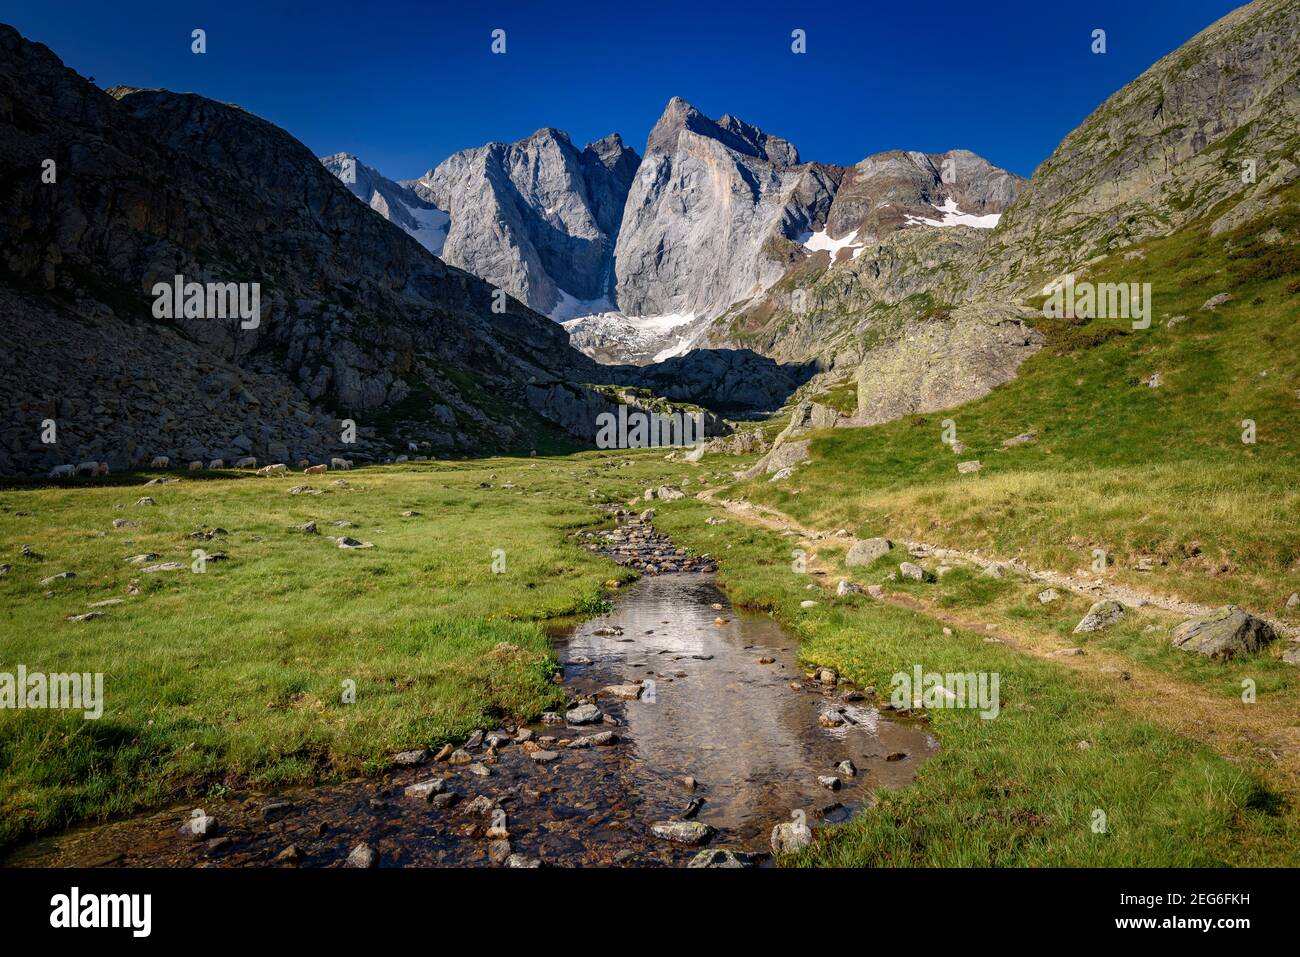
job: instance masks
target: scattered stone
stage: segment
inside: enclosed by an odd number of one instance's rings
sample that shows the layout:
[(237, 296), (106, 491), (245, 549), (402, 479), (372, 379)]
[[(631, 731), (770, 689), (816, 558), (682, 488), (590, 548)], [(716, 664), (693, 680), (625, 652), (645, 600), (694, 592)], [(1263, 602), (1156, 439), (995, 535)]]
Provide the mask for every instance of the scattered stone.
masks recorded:
[(612, 731), (603, 731), (579, 737), (569, 742), (567, 747), (571, 749), (577, 749), (595, 746), (606, 746), (618, 743), (619, 739), (616, 733)]
[(665, 821), (652, 824), (651, 829), (654, 835), (665, 840), (690, 846), (697, 846), (708, 842), (716, 833), (714, 828), (701, 822), (693, 821)]
[(1069, 647), (1050, 652), (1054, 656), (1067, 657), (1084, 656), (1086, 653), (1084, 649), (1079, 647)]
[(489, 858), (494, 864), (501, 865), (507, 863), (513, 856), (511, 846), (509, 840), (492, 840), (488, 846), (488, 852)]
[(141, 570), (146, 573), (152, 573), (168, 571), (177, 571), (182, 570), (185, 566), (176, 562), (167, 562), (163, 563), (146, 566)]
[(318, 534), (317, 522), (313, 521), (308, 522), (300, 525), (294, 525), (290, 526), (290, 529), (305, 534)]
[(299, 862), (302, 856), (299, 848), (295, 845), (289, 845), (277, 854), (274, 858), (274, 862), (295, 864)]
[(977, 460), (971, 460), (958, 463), (958, 470), (960, 474), (969, 474), (977, 472), (982, 468), (982, 463)]
[(443, 747), (438, 751), (433, 760), (437, 762), (447, 761), (455, 751), (452, 745), (448, 743), (443, 745)]
[(452, 791), (443, 791), (434, 795), (430, 802), (435, 806), (443, 810), (454, 805), (459, 801), (460, 797), (459, 793)]
[(511, 853), (507, 859), (506, 866), (513, 868), (541, 868), (541, 863), (538, 859), (526, 857), (516, 853)]
[(836, 765), (836, 770), (845, 777), (852, 778), (856, 777), (857, 772), (857, 768), (851, 760), (847, 759)]
[(608, 695), (625, 700), (634, 700), (639, 698), (644, 690), (643, 686), (639, 683), (626, 683), (615, 685), (607, 686), (601, 689), (600, 694), (604, 695)]
[(908, 755), (904, 752), (891, 752), (885, 756), (885, 760), (891, 762), (899, 761), (905, 759)]
[(1214, 311), (1220, 306), (1230, 301), (1235, 297), (1228, 293), (1219, 293), (1206, 300), (1204, 304), (1200, 307), (1202, 311)]
[(114, 519), (111, 525), (115, 528), (139, 528), (141, 523), (124, 519)]
[(361, 549), (373, 547), (373, 543), (367, 542), (362, 542), (347, 536), (343, 536), (336, 540), (337, 547), (347, 549)]
[(191, 812), (190, 817), (182, 824), (179, 830), (181, 834), (185, 835), (195, 840), (201, 840), (209, 836), (215, 831), (217, 823), (215, 818), (208, 815), (200, 809), (196, 809)]
[(792, 821), (776, 825), (771, 833), (770, 842), (773, 852), (778, 855), (793, 853), (809, 845), (812, 840), (812, 833), (806, 824), (801, 821)]
[(139, 499), (135, 503), (136, 506), (155, 506), (157, 503), (152, 497), (146, 496)]
[(557, 752), (546, 750), (537, 750), (529, 752), (528, 756), (533, 761), (537, 763), (548, 763), (557, 760), (560, 756)]
[(1292, 593), (1286, 601), (1285, 607), (1290, 608), (1295, 608), (1300, 605), (1300, 594), (1296, 593)]
[(1102, 600), (1093, 604), (1086, 615), (1076, 626), (1074, 630), (1074, 634), (1094, 632), (1108, 627), (1120, 621), (1125, 615), (1125, 608), (1120, 602), (1112, 600)]
[(833, 791), (839, 790), (841, 786), (841, 782), (839, 778), (834, 776), (818, 776), (817, 780), (818, 784)]
[(491, 817), (497, 809), (497, 802), (485, 795), (479, 795), (467, 803), (464, 809), (464, 813), (481, 817)]
[(576, 725), (595, 723), (601, 719), (602, 713), (599, 708), (591, 704), (584, 704), (565, 712), (565, 719), (569, 724)]
[(839, 681), (839, 675), (833, 668), (821, 668), (816, 670), (815, 677), (820, 684), (834, 687)]
[(695, 791), (698, 786), (697, 780), (693, 777), (688, 775), (681, 778), (680, 780), (684, 788), (689, 792)]
[(933, 580), (933, 576), (923, 568), (911, 562), (902, 562), (899, 567), (899, 572), (903, 577), (922, 582)]
[(756, 661), (761, 665), (767, 665), (775, 663), (776, 658), (770, 657), (765, 656), (760, 658)]
[(473, 762), (467, 769), (470, 773), (480, 777), (486, 777), (491, 775), (491, 769), (486, 765), (480, 762)]
[(832, 710), (820, 712), (817, 723), (823, 727), (832, 728), (837, 728), (842, 726), (847, 722), (842, 713)]
[(837, 585), (836, 593), (837, 597), (843, 597), (850, 594), (857, 594), (862, 592), (862, 588), (857, 584), (846, 579), (841, 579)]
[(377, 867), (378, 854), (368, 845), (363, 842), (352, 848), (346, 860), (345, 867), (366, 869)]
[(1229, 660), (1235, 657), (1254, 653), (1277, 638), (1277, 634), (1271, 625), (1234, 605), (1222, 608), (1210, 615), (1185, 621), (1173, 630), (1171, 642), (1174, 647), (1199, 653), (1216, 660)]
[(96, 619), (104, 616), (105, 613), (101, 611), (91, 611), (85, 613), (66, 616), (65, 620), (71, 622), (82, 622)]
[(467, 751), (463, 749), (455, 749), (448, 758), (449, 763), (454, 764), (470, 764), (473, 760), (473, 756)]
[(91, 603), (87, 606), (90, 608), (100, 608), (113, 606), (125, 603), (126, 599), (116, 598), (110, 598)]
[(1291, 665), (1300, 665), (1300, 645), (1295, 645), (1285, 650), (1280, 659), (1285, 663)]
[(1002, 444), (1005, 447), (1012, 447), (1024, 444), (1030, 443), (1036, 440), (1037, 432), (1032, 430), (1004, 440)]
[(804, 600), (800, 602), (800, 607), (804, 609), (812, 608), (817, 606), (818, 602), (814, 600)]
[(1060, 597), (1059, 593), (1054, 589), (1049, 588), (1039, 593), (1036, 597), (1041, 604), (1047, 604), (1056, 600)]
[(892, 549), (892, 542), (882, 537), (876, 537), (858, 541), (851, 547), (845, 558), (845, 564), (850, 567), (869, 565)]
[(66, 571), (41, 579), (39, 583), (42, 586), (48, 586), (56, 581), (73, 579), (77, 577), (75, 572), (69, 571)]
[(701, 850), (685, 865), (689, 868), (722, 869), (735, 869), (752, 868), (756, 866), (751, 854), (720, 848)]

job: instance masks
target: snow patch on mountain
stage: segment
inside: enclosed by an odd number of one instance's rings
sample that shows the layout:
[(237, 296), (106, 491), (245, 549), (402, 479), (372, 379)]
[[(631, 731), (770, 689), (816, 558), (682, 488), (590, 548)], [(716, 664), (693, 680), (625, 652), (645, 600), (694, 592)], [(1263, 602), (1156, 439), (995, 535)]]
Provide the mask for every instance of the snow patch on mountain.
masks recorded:
[(1001, 217), (1000, 213), (982, 215), (968, 214), (960, 211), (955, 200), (948, 197), (942, 206), (931, 206), (942, 215), (942, 219), (936, 220), (910, 214), (907, 218), (907, 225), (924, 225), (938, 227), (948, 227), (961, 225), (984, 229), (991, 229), (996, 227)]
[(616, 311), (606, 311), (590, 315), (585, 315), (563, 321), (562, 326), (570, 335), (570, 344), (599, 361), (614, 361), (641, 364), (658, 361), (687, 352), (696, 337), (697, 314), (683, 313), (652, 316), (628, 316)]
[(440, 255), (450, 229), (451, 218), (447, 212), (436, 207), (407, 206), (407, 210), (415, 224), (413, 227), (403, 224), (402, 227), (434, 255)]
[(864, 244), (855, 242), (859, 230), (855, 230), (840, 239), (831, 238), (827, 229), (816, 232), (807, 232), (801, 235), (798, 240), (809, 252), (828, 251), (830, 258), (828, 267), (836, 262), (840, 249), (852, 249), (851, 258), (857, 258), (865, 248)]

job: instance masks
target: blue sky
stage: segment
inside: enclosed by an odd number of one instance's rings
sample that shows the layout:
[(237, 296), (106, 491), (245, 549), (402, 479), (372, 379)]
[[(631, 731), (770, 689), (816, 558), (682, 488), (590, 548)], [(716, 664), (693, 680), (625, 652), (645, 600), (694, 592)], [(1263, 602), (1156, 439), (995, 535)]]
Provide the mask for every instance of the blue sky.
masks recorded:
[[(1064, 136), (1113, 91), (1240, 3), (1229, 0), (1013, 0), (979, 5), (968, 0), (792, 2), (709, 0), (627, 3), (578, 0), (463, 0), (459, 3), (314, 2), (124, 3), (10, 0), (0, 19), (53, 49), (69, 66), (103, 86), (123, 84), (191, 91), (242, 106), (286, 128), (319, 155), (347, 149), (395, 179), (415, 177), (457, 149), (520, 138), (545, 125), (565, 129), (579, 146), (614, 130), (639, 151), (668, 98), (679, 94), (711, 117), (731, 113), (794, 142), (805, 160), (850, 164), (877, 150), (969, 148), (1014, 171), (1028, 176)], [(208, 53), (190, 53), (190, 33), (196, 26), (207, 30)], [(506, 30), (506, 55), (491, 54), (491, 31)], [(1089, 51), (1095, 27), (1107, 30), (1107, 53)], [(806, 30), (807, 53), (791, 53), (791, 32)]]

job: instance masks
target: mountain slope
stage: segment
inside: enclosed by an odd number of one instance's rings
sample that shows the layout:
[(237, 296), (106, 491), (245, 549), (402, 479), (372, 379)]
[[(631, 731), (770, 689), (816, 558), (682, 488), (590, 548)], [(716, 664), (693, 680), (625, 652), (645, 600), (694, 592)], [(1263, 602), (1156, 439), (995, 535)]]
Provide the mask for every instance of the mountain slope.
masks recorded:
[(1300, 6), (1293, 0), (1258, 0), (1227, 15), (1157, 63), (1102, 104), (1044, 162), (969, 271), (971, 287), (1030, 294), (1058, 275), (1085, 266), (1089, 261), (1150, 237), (1172, 233), (1219, 203), (1231, 200), (1231, 212), (1213, 225), (1215, 235), (1264, 211), (1273, 187), (1294, 181), (1300, 168)]
[[(569, 347), (562, 329), (510, 300), (503, 315), (491, 313), (492, 290), (485, 282), (438, 261), (415, 241), (359, 203), (300, 143), (262, 119), (196, 95), (124, 89), (105, 94), (64, 66), (49, 50), (0, 26), (0, 262), (13, 342), (0, 399), (20, 413), (0, 436), (0, 469), (9, 474), (95, 457), (121, 467), (164, 453), (182, 459), (232, 456), (246, 452), (272, 459), (318, 458), (328, 451), (379, 456), (398, 439), (448, 450), (529, 445), (540, 426), (524, 400), (525, 382), (580, 374), (592, 364)], [(152, 288), (180, 274), (189, 282), (260, 283), (261, 315), (255, 329), (229, 319), (154, 319)], [(340, 445), (341, 417), (356, 419), (362, 442)], [(58, 423), (59, 444), (41, 443), (41, 423), (49, 417)], [(46, 158), (57, 161), (57, 181), (41, 182)]]

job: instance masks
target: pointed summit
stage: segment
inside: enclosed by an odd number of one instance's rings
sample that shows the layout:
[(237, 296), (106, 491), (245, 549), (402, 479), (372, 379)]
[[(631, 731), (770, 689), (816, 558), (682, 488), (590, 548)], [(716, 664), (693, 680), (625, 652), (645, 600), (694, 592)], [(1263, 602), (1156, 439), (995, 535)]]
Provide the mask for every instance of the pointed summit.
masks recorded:
[(646, 153), (657, 152), (670, 153), (675, 150), (678, 136), (682, 129), (715, 140), (743, 155), (772, 162), (784, 166), (798, 165), (800, 161), (798, 152), (794, 145), (783, 139), (767, 133), (756, 127), (728, 114), (715, 122), (680, 97), (673, 96), (647, 139)]

